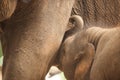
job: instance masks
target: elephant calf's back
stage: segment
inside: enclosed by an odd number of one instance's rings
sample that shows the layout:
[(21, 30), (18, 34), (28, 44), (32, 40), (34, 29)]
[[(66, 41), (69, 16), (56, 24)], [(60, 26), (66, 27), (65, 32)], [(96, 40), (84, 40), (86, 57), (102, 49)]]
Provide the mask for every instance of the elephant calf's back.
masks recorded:
[[(107, 40), (109, 41), (104, 42), (104, 38), (103, 41), (104, 45), (103, 43), (103, 50), (102, 48), (100, 52), (97, 51), (95, 57), (91, 70), (91, 74), (90, 76), (91, 80), (120, 80), (120, 75), (119, 77), (120, 71), (120, 61), (119, 63), (120, 59), (120, 39), (119, 35), (120, 37), (119, 33), (120, 34), (117, 30), (114, 35), (113, 33), (111, 36), (113, 36), (109, 39)], [(102, 38), (101, 41), (102, 43)]]

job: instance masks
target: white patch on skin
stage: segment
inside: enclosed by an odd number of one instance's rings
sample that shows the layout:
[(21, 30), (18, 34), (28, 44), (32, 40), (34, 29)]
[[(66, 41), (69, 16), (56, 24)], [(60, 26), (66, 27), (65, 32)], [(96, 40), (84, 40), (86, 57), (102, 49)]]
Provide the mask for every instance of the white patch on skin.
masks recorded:
[[(60, 71), (57, 67), (53, 66), (52, 66), (49, 71), (45, 78), (45, 80), (66, 80), (63, 72)], [(55, 74), (53, 75), (49, 74), (51, 73)]]
[(28, 3), (32, 0), (22, 0), (22, 2), (27, 3)]

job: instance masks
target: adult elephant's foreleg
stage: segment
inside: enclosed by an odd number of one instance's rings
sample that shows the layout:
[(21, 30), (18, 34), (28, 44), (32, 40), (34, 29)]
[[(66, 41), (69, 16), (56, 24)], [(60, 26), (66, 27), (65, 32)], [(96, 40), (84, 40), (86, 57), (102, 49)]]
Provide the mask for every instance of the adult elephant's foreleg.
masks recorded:
[[(61, 1), (61, 0), (57, 2), (57, 1), (51, 2), (48, 0), (48, 2), (44, 1), (41, 5), (39, 2), (43, 1), (41, 0), (36, 0), (36, 5), (40, 5), (42, 6), (42, 10), (41, 7), (40, 6), (36, 6), (41, 8), (32, 8), (30, 7), (30, 12), (31, 10), (32, 9), (34, 9), (32, 13), (31, 11), (28, 16), (27, 12), (24, 15), (15, 16), (18, 14), (14, 14), (13, 18), (6, 24), (5, 30), (5, 34), (4, 36), (6, 40), (6, 47), (4, 51), (4, 55), (3, 72), (3, 80), (44, 80), (45, 74), (46, 76), (47, 71), (52, 63), (54, 59), (56, 54), (55, 54), (59, 47), (61, 43), (64, 33), (65, 32), (67, 23), (70, 16), (70, 14), (74, 0), (66, 1)], [(18, 19), (19, 17), (23, 19)], [(29, 9), (27, 10), (24, 11), (28, 11), (29, 11)]]

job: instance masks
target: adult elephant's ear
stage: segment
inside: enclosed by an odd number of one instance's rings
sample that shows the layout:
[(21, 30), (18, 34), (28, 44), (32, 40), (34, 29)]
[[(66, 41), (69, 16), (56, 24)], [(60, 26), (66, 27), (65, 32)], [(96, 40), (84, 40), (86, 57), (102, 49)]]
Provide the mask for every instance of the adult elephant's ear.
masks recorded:
[(12, 13), (13, 14), (17, 4), (17, 0), (0, 0), (0, 22), (7, 19), (11, 17)]

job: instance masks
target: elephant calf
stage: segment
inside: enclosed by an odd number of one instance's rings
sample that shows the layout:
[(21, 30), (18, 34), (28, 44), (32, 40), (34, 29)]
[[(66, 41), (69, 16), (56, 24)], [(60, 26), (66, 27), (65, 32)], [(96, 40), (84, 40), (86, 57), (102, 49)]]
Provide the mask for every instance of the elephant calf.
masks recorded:
[(60, 57), (60, 64), (61, 64), (60, 66), (62, 70), (65, 74), (65, 76), (67, 79), (68, 80), (73, 80), (79, 75), (80, 75), (79, 78), (81, 77), (82, 80), (86, 78), (85, 76), (87, 76), (88, 71), (90, 67), (90, 65), (92, 61), (94, 54), (94, 46), (91, 44), (87, 42), (87, 38), (85, 33), (84, 35), (84, 31), (80, 31), (83, 27), (83, 21), (81, 17), (76, 15), (75, 15), (71, 17), (70, 20), (70, 21), (74, 22), (75, 20), (75, 27), (70, 30), (66, 32), (65, 36), (65, 40), (63, 42), (59, 51)]
[[(106, 29), (107, 28), (92, 27), (85, 30), (82, 29), (77, 32), (71, 36), (67, 37), (64, 41), (61, 47), (59, 53), (60, 51), (60, 63), (67, 79), (70, 80), (120, 80), (120, 75), (119, 77), (120, 71), (120, 48), (120, 28), (118, 27)], [(74, 19), (76, 23), (76, 27), (79, 27), (80, 22), (76, 20), (80, 20), (78, 19)]]

